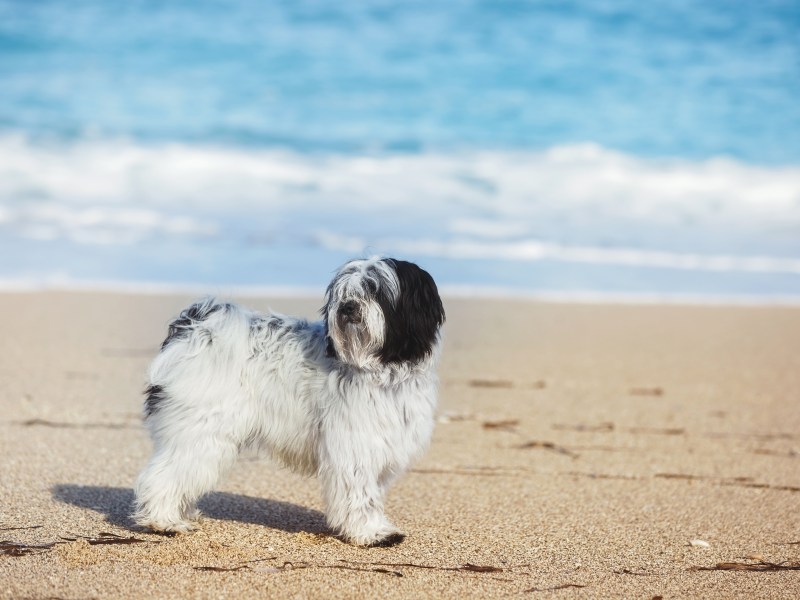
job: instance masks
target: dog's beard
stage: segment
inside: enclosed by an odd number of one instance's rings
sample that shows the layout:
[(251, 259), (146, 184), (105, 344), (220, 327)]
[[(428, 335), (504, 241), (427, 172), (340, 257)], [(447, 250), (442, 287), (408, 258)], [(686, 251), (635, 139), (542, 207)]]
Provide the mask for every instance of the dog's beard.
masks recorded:
[(376, 302), (372, 301), (358, 300), (358, 312), (359, 318), (357, 322), (352, 321), (342, 314), (341, 307), (344, 303), (338, 304), (333, 307), (328, 320), (330, 329), (329, 333), (333, 342), (338, 357), (343, 362), (362, 369), (368, 368), (379, 361), (379, 354), (383, 344), (385, 335), (385, 324), (382, 310)]

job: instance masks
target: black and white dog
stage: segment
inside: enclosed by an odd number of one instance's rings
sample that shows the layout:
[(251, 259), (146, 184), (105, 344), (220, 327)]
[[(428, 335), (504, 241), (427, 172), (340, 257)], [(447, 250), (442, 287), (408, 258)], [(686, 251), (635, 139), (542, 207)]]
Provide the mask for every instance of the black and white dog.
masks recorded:
[(437, 397), (436, 367), (440, 348), (440, 329), (446, 317), (436, 285), (428, 273), (412, 263), (388, 258), (354, 260), (341, 267), (328, 288), (319, 323), (273, 314), (262, 314), (209, 298), (187, 308), (170, 325), (160, 353), (151, 365), (145, 405), (146, 422), (154, 443), (154, 454), (136, 482), (136, 523), (158, 531), (184, 532), (194, 528), (198, 498), (211, 491), (245, 446), (259, 446), (300, 474), (316, 475), (322, 482), (328, 524), (348, 542), (360, 545), (394, 545), (405, 537), (384, 515), (383, 500), (389, 486), (427, 446), (432, 433)]

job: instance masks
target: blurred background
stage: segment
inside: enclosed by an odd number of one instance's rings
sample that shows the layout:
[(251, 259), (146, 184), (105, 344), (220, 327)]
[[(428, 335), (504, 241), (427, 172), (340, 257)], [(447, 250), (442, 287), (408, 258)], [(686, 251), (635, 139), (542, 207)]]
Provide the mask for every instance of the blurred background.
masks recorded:
[(0, 0), (0, 285), (6, 288), (109, 287), (140, 289), (189, 286), (212, 291), (255, 289), (320, 294), (337, 265), (350, 257), (385, 253), (419, 262), (451, 293), (525, 295), (756, 298), (800, 298), (800, 4), (795, 0), (510, 1), (500, 0), (218, 1)]

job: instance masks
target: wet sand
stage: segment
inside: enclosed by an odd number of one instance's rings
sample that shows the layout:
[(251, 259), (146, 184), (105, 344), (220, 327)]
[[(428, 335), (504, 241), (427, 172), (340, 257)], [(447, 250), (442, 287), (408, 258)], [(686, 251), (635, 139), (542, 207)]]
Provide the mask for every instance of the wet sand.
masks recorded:
[[(317, 482), (293, 474), (258, 455), (245, 455), (219, 489), (200, 503), (206, 515), (201, 532), (167, 538), (136, 529), (129, 519), (133, 480), (149, 456), (150, 444), (140, 418), (145, 369), (164, 336), (167, 322), (191, 297), (53, 293), (0, 293), (0, 598), (268, 597), (272, 598), (601, 597), (793, 598), (800, 590), (800, 308), (577, 305), (519, 301), (444, 299), (448, 317), (442, 366), (440, 416), (429, 453), (389, 492), (388, 515), (409, 535), (402, 545), (385, 549), (360, 549), (341, 543), (326, 530)], [(320, 300), (243, 299), (258, 308), (314, 317)]]

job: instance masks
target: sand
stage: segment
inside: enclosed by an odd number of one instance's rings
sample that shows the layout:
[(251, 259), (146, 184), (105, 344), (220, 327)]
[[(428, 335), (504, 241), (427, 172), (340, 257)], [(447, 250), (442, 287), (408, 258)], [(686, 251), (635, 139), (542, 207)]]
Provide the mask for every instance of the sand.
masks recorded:
[[(334, 598), (653, 597), (734, 598), (792, 598), (800, 595), (800, 571), (787, 569), (800, 559), (800, 308), (573, 305), (522, 301), (445, 300), (448, 318), (441, 376), (440, 416), (429, 453), (390, 491), (388, 515), (409, 534), (403, 545), (386, 549), (360, 549), (343, 544), (326, 531), (317, 481), (297, 476), (257, 455), (246, 455), (218, 490), (200, 503), (207, 517), (198, 533), (167, 538), (136, 529), (128, 519), (132, 482), (148, 457), (150, 443), (139, 419), (145, 368), (165, 334), (165, 323), (191, 298), (90, 293), (5, 293), (0, 304), (0, 598)], [(319, 300), (244, 299), (257, 308), (314, 316)], [(768, 571), (716, 569), (728, 562)]]

